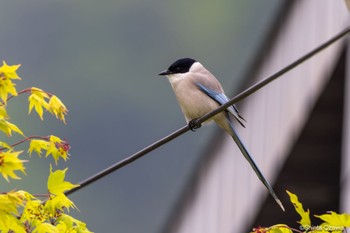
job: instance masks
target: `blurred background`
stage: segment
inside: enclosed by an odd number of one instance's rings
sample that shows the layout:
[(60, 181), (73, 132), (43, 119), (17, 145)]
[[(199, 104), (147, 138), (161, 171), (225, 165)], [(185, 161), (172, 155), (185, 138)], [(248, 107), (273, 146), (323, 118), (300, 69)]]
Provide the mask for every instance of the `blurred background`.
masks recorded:
[[(124, 158), (185, 125), (185, 121), (167, 80), (157, 75), (179, 57), (191, 57), (197, 59), (217, 76), (229, 96), (233, 96), (255, 81), (252, 77), (248, 77), (265, 58), (260, 56), (267, 45), (272, 46), (267, 39), (280, 33), (274, 30), (283, 18), (290, 14), (293, 5), (279, 0), (190, 1), (130, 0), (76, 1), (60, 0), (47, 1), (37, 0), (28, 1), (12, 0), (0, 2), (0, 59), (10, 64), (22, 64), (19, 73), (23, 80), (16, 83), (18, 90), (34, 86), (55, 94), (65, 103), (69, 110), (67, 126), (45, 113), (43, 122), (33, 113), (28, 116), (27, 96), (12, 99), (8, 108), (13, 122), (21, 128), (26, 135), (56, 135), (69, 141), (71, 146), (71, 156), (67, 163), (60, 161), (57, 168), (69, 167), (67, 180), (76, 183)], [(95, 232), (170, 232), (169, 227), (174, 212), (200, 162), (206, 156), (202, 148), (214, 148), (213, 135), (218, 135), (217, 126), (202, 127), (194, 133), (187, 133), (128, 166), (69, 196), (81, 211), (74, 211), (74, 216), (86, 222), (89, 229)], [(26, 165), (27, 176), (20, 181), (0, 181), (1, 192), (17, 187), (35, 193), (45, 193), (50, 164), (54, 163), (52, 159), (40, 159), (34, 154)], [(339, 27), (329, 31), (298, 54), (296, 58), (328, 38), (345, 25), (339, 22)], [(287, 154), (278, 160), (278, 168), (268, 168), (264, 170), (281, 170)], [(242, 137), (251, 145), (249, 138), (253, 131), (247, 131)], [(245, 215), (256, 216), (259, 208), (251, 206), (253, 210)], [(242, 101), (239, 105), (245, 110), (249, 120), (249, 111)], [(1, 135), (0, 141), (16, 141), (16, 138), (8, 139)], [(260, 127), (253, 124), (250, 128), (256, 132)], [(241, 229), (246, 229), (252, 221), (243, 224)], [(263, 77), (277, 71), (278, 65)], [(283, 50), (293, 50), (293, 46), (287, 45)], [(333, 21), (336, 15), (332, 14), (330, 18), (324, 20)], [(345, 8), (345, 4), (340, 0), (339, 7)], [(300, 42), (307, 36), (299, 34)], [(294, 61), (287, 56), (286, 64)], [(238, 232), (232, 226), (228, 232)], [(244, 161), (248, 173), (252, 173)], [(251, 189), (242, 189), (244, 194)], [(306, 31), (313, 30), (312, 24)], [(28, 160), (27, 154), (21, 157)], [(312, 21), (320, 20), (315, 16)], [(252, 180), (258, 179), (252, 174)], [(233, 201), (232, 206), (239, 205)], [(194, 230), (190, 232), (206, 232)]]

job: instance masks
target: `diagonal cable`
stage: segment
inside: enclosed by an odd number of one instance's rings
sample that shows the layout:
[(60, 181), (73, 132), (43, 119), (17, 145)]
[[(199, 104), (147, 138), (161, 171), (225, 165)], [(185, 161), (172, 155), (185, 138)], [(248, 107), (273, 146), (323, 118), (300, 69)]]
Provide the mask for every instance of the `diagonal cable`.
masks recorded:
[[(295, 61), (272, 75), (250, 87), (244, 91), (232, 98), (228, 102), (214, 110), (195, 120), (195, 123), (199, 125), (227, 108), (228, 107), (254, 93), (271, 82), (280, 77), (284, 74), (293, 69), (304, 62), (320, 52), (343, 37), (350, 32), (350, 26), (340, 32), (330, 39)], [(65, 194), (69, 195), (100, 179), (121, 168), (129, 164), (142, 157), (148, 153), (169, 142), (190, 130), (189, 126), (187, 125), (179, 129), (148, 146), (124, 159), (89, 177), (79, 183), (79, 186), (66, 192)]]

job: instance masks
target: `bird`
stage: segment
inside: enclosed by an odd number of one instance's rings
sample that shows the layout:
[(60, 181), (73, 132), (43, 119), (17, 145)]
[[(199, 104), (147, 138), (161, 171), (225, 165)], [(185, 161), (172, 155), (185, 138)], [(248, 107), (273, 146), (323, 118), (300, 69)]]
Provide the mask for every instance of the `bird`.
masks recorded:
[[(195, 120), (216, 109), (221, 105), (226, 103), (230, 100), (225, 94), (221, 84), (212, 73), (208, 70), (199, 62), (192, 58), (180, 58), (174, 62), (165, 70), (159, 73), (158, 75), (167, 77), (171, 85), (186, 121), (190, 129), (193, 131), (201, 126)], [(236, 106), (232, 105), (223, 111), (204, 122), (205, 123), (213, 121), (221, 128), (227, 132), (233, 139), (244, 156), (251, 166), (258, 177), (267, 189), (271, 195), (284, 212), (285, 211), (284, 206), (269, 183), (256, 164), (246, 146), (245, 146), (237, 133), (233, 123), (232, 117), (243, 127), (245, 127), (246, 120), (241, 116)]]

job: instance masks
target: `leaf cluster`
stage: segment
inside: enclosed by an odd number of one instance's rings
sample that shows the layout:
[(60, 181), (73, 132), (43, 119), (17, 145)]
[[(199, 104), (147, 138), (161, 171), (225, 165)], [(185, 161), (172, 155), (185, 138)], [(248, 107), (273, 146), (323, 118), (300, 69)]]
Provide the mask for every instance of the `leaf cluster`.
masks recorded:
[(285, 224), (278, 224), (268, 227), (262, 227), (254, 228), (252, 233), (291, 233), (295, 232), (300, 233), (342, 233), (348, 227), (350, 227), (350, 214), (345, 213), (341, 214), (335, 213), (337, 212), (330, 211), (325, 214), (321, 215), (313, 215), (324, 222), (319, 225), (312, 225), (310, 218), (310, 213), (309, 209), (305, 210), (302, 204), (298, 199), (297, 195), (287, 191), (288, 196), (289, 195), (291, 203), (292, 203), (296, 211), (301, 218), (298, 222), (300, 224), (299, 229), (292, 228)]
[[(40, 158), (44, 152), (46, 157), (52, 156), (56, 165), (61, 158), (65, 161), (69, 158), (69, 152), (70, 146), (68, 142), (54, 135), (44, 136), (26, 136), (18, 126), (11, 122), (8, 114), (6, 108), (11, 99), (22, 94), (28, 93), (29, 113), (34, 109), (42, 121), (44, 110), (50, 113), (58, 119), (65, 123), (65, 116), (68, 112), (67, 108), (58, 97), (52, 94), (35, 87), (28, 88), (21, 91), (16, 90), (15, 80), (22, 80), (17, 74), (17, 70), (21, 65), (8, 65), (4, 62), (0, 68), (0, 131), (5, 134), (8, 138), (13, 136), (13, 132), (19, 134), (23, 139), (11, 145), (4, 141), (0, 141), (0, 173), (8, 183), (12, 179), (22, 179), (18, 172), (25, 174), (25, 164), (28, 160), (20, 158), (24, 151), (16, 151), (16, 146), (25, 142), (29, 142), (28, 154), (36, 153)], [(75, 205), (64, 193), (78, 186), (65, 180), (65, 177), (67, 169), (53, 171), (51, 164), (47, 184), (48, 194), (32, 194), (23, 190), (14, 190), (0, 193), (0, 232), (39, 233), (50, 232), (90, 233), (85, 223), (74, 218), (67, 213), (71, 209), (76, 209)]]

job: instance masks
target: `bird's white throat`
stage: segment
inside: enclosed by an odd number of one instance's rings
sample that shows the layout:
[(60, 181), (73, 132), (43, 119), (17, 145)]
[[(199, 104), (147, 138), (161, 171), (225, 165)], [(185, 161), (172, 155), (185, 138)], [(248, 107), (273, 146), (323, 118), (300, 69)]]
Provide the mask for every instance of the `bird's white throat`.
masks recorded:
[(181, 73), (177, 74), (173, 74), (167, 75), (167, 77), (169, 81), (172, 86), (176, 85), (177, 83), (186, 78), (186, 75)]

